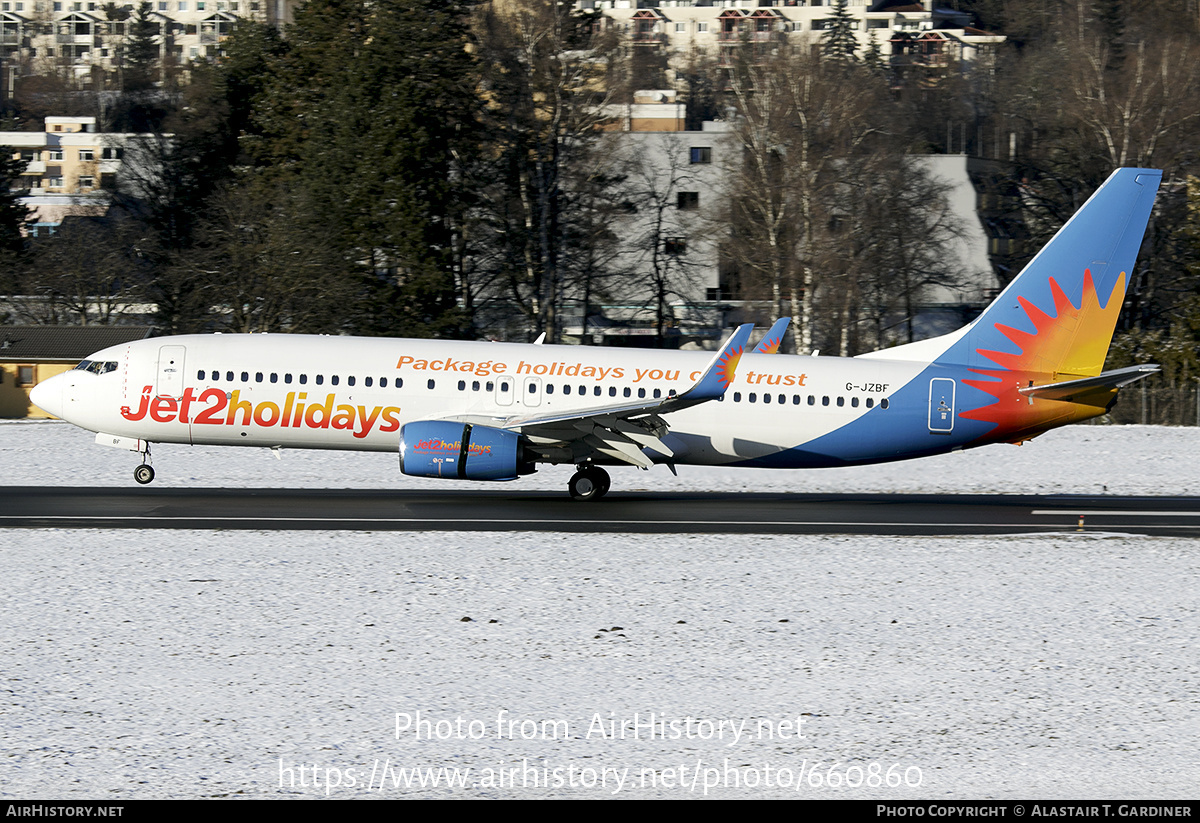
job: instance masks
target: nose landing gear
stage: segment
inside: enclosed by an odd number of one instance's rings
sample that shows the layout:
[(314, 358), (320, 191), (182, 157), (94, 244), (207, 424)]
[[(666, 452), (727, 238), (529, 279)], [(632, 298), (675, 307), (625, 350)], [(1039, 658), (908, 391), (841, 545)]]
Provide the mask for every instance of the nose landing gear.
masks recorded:
[(604, 469), (591, 464), (585, 464), (580, 466), (578, 470), (571, 478), (569, 482), (569, 493), (574, 500), (581, 501), (589, 501), (601, 499), (610, 489), (610, 477)]
[(133, 475), (136, 482), (142, 485), (148, 484), (152, 482), (155, 476), (155, 472), (152, 466), (146, 462), (150, 456), (150, 446), (147, 442), (143, 456), (143, 463), (135, 468)]

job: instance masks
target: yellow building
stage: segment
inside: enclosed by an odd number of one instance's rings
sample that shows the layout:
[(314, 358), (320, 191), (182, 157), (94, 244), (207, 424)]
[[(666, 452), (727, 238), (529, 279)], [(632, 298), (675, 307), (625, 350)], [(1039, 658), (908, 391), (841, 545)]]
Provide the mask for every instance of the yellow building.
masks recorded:
[(73, 368), (88, 355), (106, 347), (146, 338), (152, 331), (149, 327), (131, 326), (97, 326), (75, 327), (45, 326), (0, 326), (0, 418), (44, 418), (53, 417), (29, 403), (29, 392), (37, 383)]

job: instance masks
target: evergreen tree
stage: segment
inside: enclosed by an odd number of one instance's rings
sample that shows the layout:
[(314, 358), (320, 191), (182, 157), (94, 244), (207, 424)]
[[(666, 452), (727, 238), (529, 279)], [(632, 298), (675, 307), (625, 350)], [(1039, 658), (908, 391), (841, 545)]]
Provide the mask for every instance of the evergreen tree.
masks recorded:
[(286, 50), (273, 63), (272, 75), (263, 92), (256, 127), (262, 134), (255, 154), (266, 175), (284, 179), (299, 198), (299, 211), (315, 227), (331, 229), (343, 261), (344, 275), (361, 274), (365, 292), (355, 327), (361, 331), (412, 336), (459, 336), (465, 331), (456, 304), (456, 227), (462, 222), (461, 164), (475, 153), (477, 100), (474, 62), (467, 50), (467, 5), (431, 0), (313, 0), (298, 9)]
[(854, 22), (848, 10), (848, 0), (835, 0), (832, 17), (828, 23), (825, 33), (822, 38), (822, 51), (823, 55), (840, 62), (850, 63), (856, 60), (857, 41), (854, 31)]
[(25, 161), (13, 158), (10, 150), (0, 151), (0, 253), (8, 254), (20, 252), (24, 248), (26, 226), (31, 221), (32, 213), (21, 201), (22, 192), (14, 187), (26, 165)]
[(128, 26), (129, 40), (125, 50), (126, 64), (124, 79), (124, 91), (139, 91), (152, 88), (159, 75), (160, 51), (158, 41), (160, 25), (152, 18), (152, 6), (150, 2), (143, 0)]

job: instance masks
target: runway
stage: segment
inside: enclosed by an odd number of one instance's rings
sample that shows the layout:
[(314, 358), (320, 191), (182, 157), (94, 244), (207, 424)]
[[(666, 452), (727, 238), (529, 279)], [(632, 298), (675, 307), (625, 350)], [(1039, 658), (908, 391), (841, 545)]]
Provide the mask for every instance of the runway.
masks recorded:
[(1067, 495), (997, 495), (614, 492), (600, 502), (576, 503), (560, 492), (360, 490), (0, 487), (0, 528), (102, 528), (290, 530), (346, 529), (372, 531), (529, 531), (631, 533), (957, 535), (1100, 532), (1189, 537), (1200, 536), (1200, 498)]

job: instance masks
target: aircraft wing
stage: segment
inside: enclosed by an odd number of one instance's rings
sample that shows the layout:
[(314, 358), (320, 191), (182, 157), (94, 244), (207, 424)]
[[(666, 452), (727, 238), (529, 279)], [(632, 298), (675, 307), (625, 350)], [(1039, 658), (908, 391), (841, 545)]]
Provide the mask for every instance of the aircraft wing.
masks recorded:
[(1097, 376), (1037, 386), (1032, 386), (1019, 389), (1020, 393), (1031, 397), (1100, 406), (1106, 406), (1112, 398), (1112, 392), (1159, 371), (1160, 367), (1156, 364), (1146, 364), (1103, 372)]
[(711, 360), (695, 384), (681, 394), (670, 391), (666, 397), (590, 407), (559, 412), (499, 417), (457, 416), (448, 418), (522, 433), (536, 446), (571, 448), (572, 459), (584, 459), (592, 453), (598, 453), (619, 461), (646, 468), (654, 464), (641, 450), (646, 447), (669, 458), (675, 455), (661, 440), (668, 428), (662, 415), (721, 398), (734, 378), (754, 324), (744, 324), (737, 328)]

